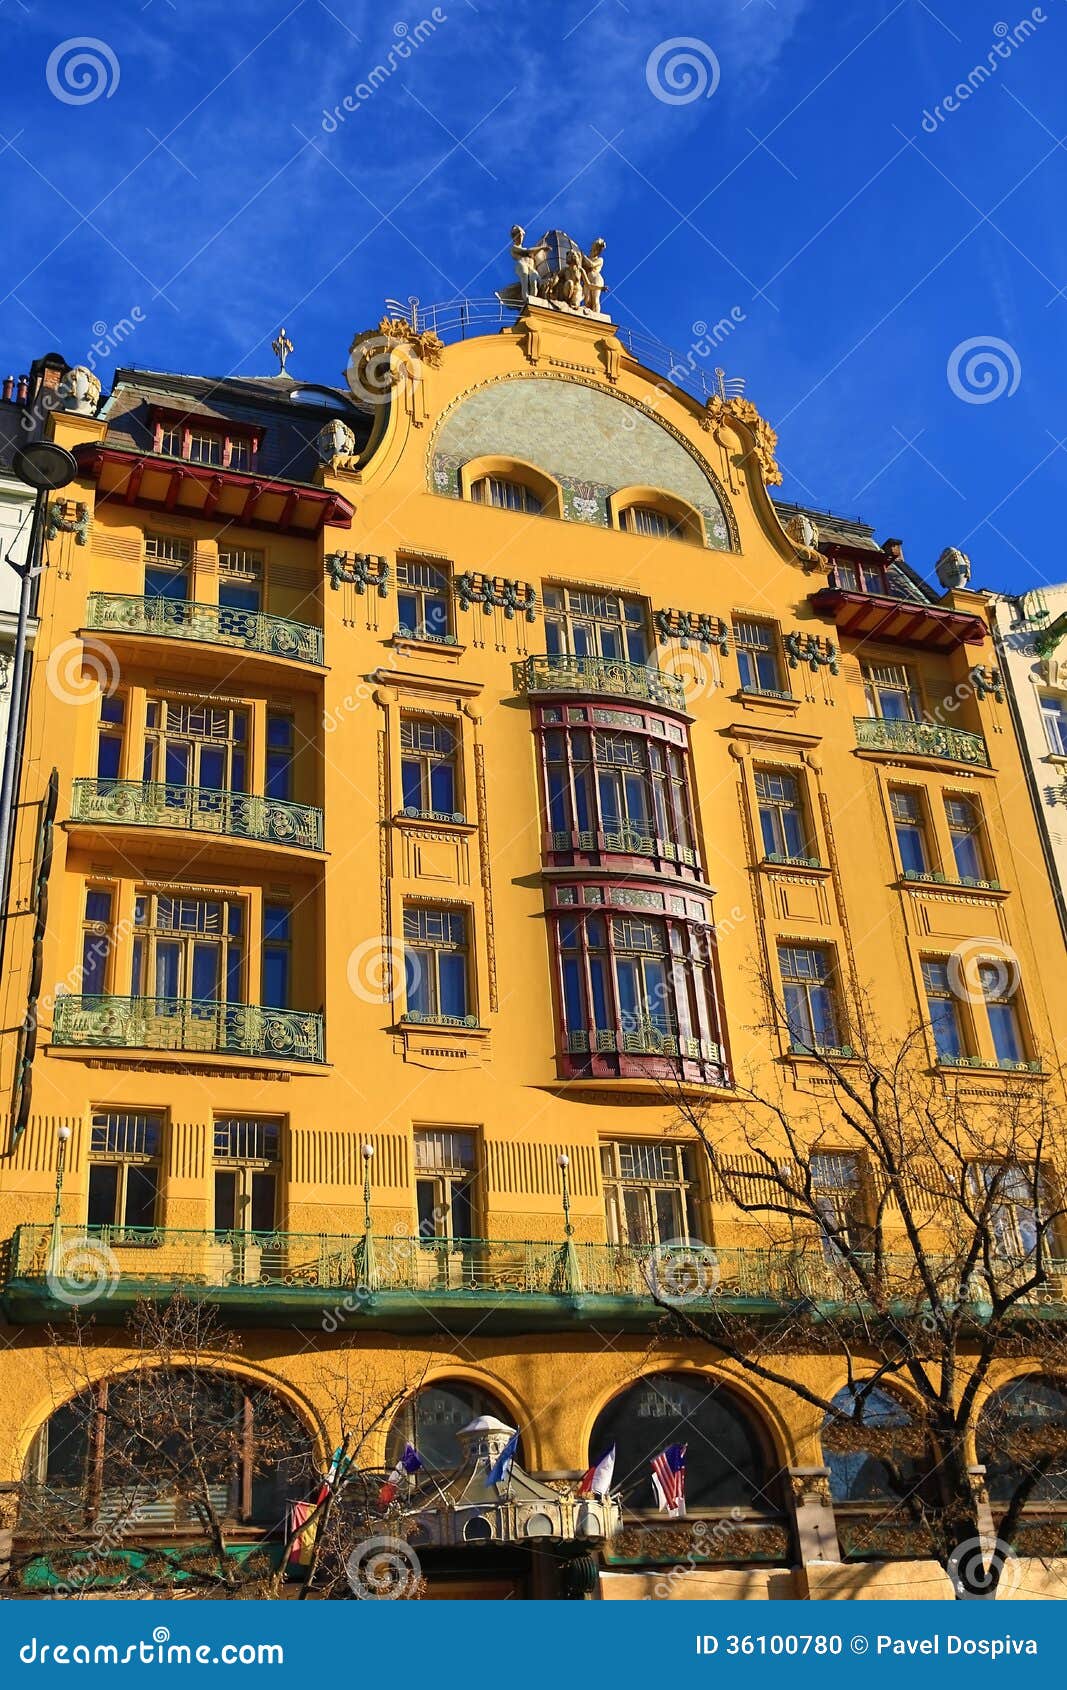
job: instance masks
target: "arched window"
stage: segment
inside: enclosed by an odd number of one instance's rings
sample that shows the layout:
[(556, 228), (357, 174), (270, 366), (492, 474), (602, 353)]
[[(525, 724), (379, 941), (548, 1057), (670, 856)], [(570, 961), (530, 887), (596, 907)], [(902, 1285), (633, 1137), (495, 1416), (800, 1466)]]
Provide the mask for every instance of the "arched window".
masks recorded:
[(286, 1403), (271, 1391), (228, 1375), (165, 1367), (139, 1369), (136, 1373), (101, 1382), (58, 1408), (36, 1435), (28, 1463), (29, 1510), (63, 1507), (74, 1525), (121, 1521), (139, 1529), (178, 1524), (203, 1527), (211, 1511), (226, 1521), (282, 1531), (289, 1502), (304, 1494), (314, 1471), (313, 1447), (306, 1428)]
[(516, 479), (493, 475), (484, 477), (472, 483), (471, 494), (472, 500), (500, 508), (531, 514), (541, 514), (543, 507), (542, 500), (528, 485)]
[(913, 1425), (907, 1408), (889, 1392), (875, 1388), (864, 1398), (861, 1417), (853, 1387), (845, 1385), (833, 1398), (834, 1407), (851, 1418), (848, 1426), (827, 1415), (822, 1435), (824, 1459), (829, 1470), (831, 1497), (835, 1504), (864, 1504), (901, 1501), (900, 1491), (894, 1487), (890, 1474), (897, 1476), (905, 1491), (920, 1482), (924, 1465), (922, 1434)]
[(1067, 1503), (1067, 1387), (1057, 1380), (1032, 1376), (1016, 1380), (992, 1394), (980, 1417), (977, 1432), (977, 1458), (986, 1468), (986, 1480), (992, 1503), (1009, 1504), (1021, 1485), (1030, 1482), (1026, 1503)]
[[(453, 1472), (463, 1461), (463, 1451), (456, 1434), (478, 1417), (489, 1416), (508, 1424), (512, 1423), (507, 1409), (490, 1393), (477, 1385), (462, 1381), (444, 1380), (422, 1388), (405, 1403), (391, 1426), (387, 1441), (386, 1464), (390, 1469), (398, 1462), (406, 1444), (410, 1443), (417, 1449), (427, 1473)], [(517, 1457), (522, 1462), (521, 1439)]]
[(614, 1481), (628, 1509), (649, 1510), (655, 1507), (650, 1467), (653, 1458), (671, 1444), (686, 1444), (686, 1506), (688, 1511), (721, 1509), (770, 1510), (778, 1506), (773, 1484), (773, 1468), (765, 1438), (733, 1394), (716, 1381), (699, 1376), (660, 1374), (643, 1379), (612, 1400), (599, 1414), (590, 1441), (588, 1459), (592, 1465), (614, 1445), (616, 1450)]
[(683, 526), (665, 512), (653, 506), (641, 504), (635, 504), (625, 508), (621, 513), (623, 526), (630, 532), (649, 537), (682, 539), (686, 537)]

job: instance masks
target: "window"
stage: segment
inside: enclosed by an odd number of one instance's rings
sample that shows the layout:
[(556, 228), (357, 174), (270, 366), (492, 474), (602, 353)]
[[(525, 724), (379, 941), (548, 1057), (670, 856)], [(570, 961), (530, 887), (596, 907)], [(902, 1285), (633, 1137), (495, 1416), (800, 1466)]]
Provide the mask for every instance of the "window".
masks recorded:
[(90, 1129), (87, 1225), (93, 1227), (152, 1228), (156, 1223), (163, 1125), (161, 1113), (94, 1112)]
[(978, 964), (978, 975), (983, 994), (997, 1061), (1001, 1066), (1012, 1067), (1024, 1065), (1027, 1058), (1018, 1012), (1014, 1000), (1016, 982), (1014, 970), (1006, 968), (1000, 960)]
[(474, 501), (500, 508), (532, 514), (540, 514), (542, 510), (542, 501), (532, 490), (522, 482), (494, 476), (486, 476), (472, 485), (471, 496)]
[(629, 531), (643, 536), (680, 539), (686, 537), (683, 527), (664, 512), (652, 506), (636, 504), (625, 508), (622, 513), (623, 525)]
[(712, 997), (713, 981), (708, 931), (694, 922), (667, 923), (662, 918), (599, 914), (561, 916), (558, 927), (562, 1009), (568, 1052), (703, 1056), (712, 1061), (720, 1055), (710, 1030), (718, 1025)]
[(288, 906), (268, 903), (264, 907), (262, 1003), (265, 1008), (290, 1008), (291, 976), (291, 912)]
[(990, 1497), (998, 1514), (1025, 1484), (1028, 1490), (1027, 1504), (1067, 1504), (1067, 1393), (1061, 1380), (1031, 1376), (1013, 1380), (990, 1396), (979, 1418), (976, 1437), (978, 1461), (984, 1465)]
[(831, 951), (824, 947), (802, 947), (779, 945), (778, 952), (787, 1024), (793, 1048), (798, 1052), (827, 1051), (832, 1052), (841, 1048), (835, 965)]
[(957, 1062), (970, 1054), (963, 1024), (959, 1001), (952, 988), (947, 960), (926, 958), (922, 962), (921, 969), (928, 1015), (938, 1060), (947, 1063)]
[(226, 453), (226, 437), (218, 433), (189, 428), (186, 434), (186, 448), (184, 455), (189, 461), (214, 466), (222, 466)]
[(265, 767), (266, 797), (287, 801), (292, 800), (295, 745), (295, 722), (290, 714), (268, 710), (266, 732), (267, 739)]
[(1067, 700), (1060, 695), (1041, 695), (1041, 710), (1050, 749), (1056, 756), (1067, 756)]
[(111, 889), (87, 887), (83, 928), (80, 990), (83, 995), (102, 995), (108, 991), (109, 963), (112, 941), (113, 893)]
[[(219, 549), (219, 605), (222, 610), (255, 613), (262, 609), (264, 560), (262, 552), (245, 548)], [(227, 631), (237, 631), (227, 625), (233, 623), (239, 624), (239, 618), (221, 618), (220, 622)]]
[(1049, 1254), (1054, 1254), (1053, 1240), (1049, 1237), (1045, 1214), (1048, 1206), (1041, 1200), (1032, 1169), (1017, 1163), (984, 1163), (972, 1167), (972, 1196), (980, 1214), (985, 1213), (987, 1227), (1000, 1257), (1010, 1261), (1021, 1261), (1034, 1254), (1043, 1231), (1045, 1247)]
[[(385, 1465), (388, 1470), (398, 1463), (406, 1445), (410, 1443), (419, 1451), (426, 1473), (437, 1474), (452, 1472), (460, 1466), (465, 1452), (456, 1435), (477, 1418), (488, 1417), (510, 1424), (509, 1411), (494, 1397), (477, 1385), (449, 1379), (440, 1380), (417, 1391), (401, 1409), (389, 1430), (386, 1447)], [(516, 1454), (520, 1466), (524, 1459), (521, 1437)]]
[(734, 635), (741, 689), (748, 692), (784, 695), (776, 629), (769, 623), (742, 619), (734, 623)]
[(881, 596), (896, 595), (883, 565), (836, 559), (829, 578), (829, 585), (845, 591), (862, 592)]
[(190, 599), (190, 568), (192, 557), (191, 547), (188, 541), (174, 537), (148, 534), (145, 538), (145, 596), (184, 601)]
[(154, 451), (167, 456), (182, 458), (191, 463), (240, 471), (252, 469), (258, 440), (254, 435), (231, 433), (225, 424), (211, 426), (200, 419), (175, 419), (156, 423)]
[(567, 655), (623, 661), (643, 665), (648, 662), (649, 655), (644, 602), (638, 599), (569, 588), (546, 587), (543, 593), (546, 651), (550, 655)]
[(409, 1018), (450, 1021), (468, 1019), (470, 1002), (467, 921), (465, 913), (421, 906), (408, 906), (404, 912), (406, 1010)]
[(890, 803), (902, 873), (906, 875), (925, 876), (931, 872), (931, 855), (924, 798), (917, 790), (893, 789), (890, 794)]
[(475, 1219), (476, 1137), (473, 1132), (437, 1128), (414, 1130), (416, 1204), (419, 1238), (425, 1240), (471, 1240), (478, 1231)]
[(828, 1414), (822, 1432), (823, 1457), (828, 1468), (831, 1497), (836, 1506), (877, 1504), (879, 1520), (891, 1519), (896, 1510), (906, 1519), (906, 1506), (890, 1476), (897, 1476), (905, 1493), (917, 1492), (931, 1464), (931, 1451), (923, 1452), (909, 1413), (897, 1398), (877, 1387), (858, 1388), (846, 1385), (833, 1398), (833, 1407), (849, 1419), (847, 1424)]
[(808, 842), (805, 816), (797, 777), (780, 770), (757, 769), (754, 777), (763, 847), (767, 858), (794, 860), (810, 858), (811, 854)]
[(918, 721), (922, 719), (921, 691), (914, 673), (907, 665), (866, 663), (861, 664), (869, 716), (884, 719)]
[(621, 1490), (624, 1509), (652, 1512), (656, 1505), (650, 1474), (651, 1460), (673, 1442), (689, 1446), (685, 1501), (689, 1512), (775, 1510), (779, 1505), (768, 1446), (751, 1414), (718, 1379), (695, 1374), (656, 1374), (640, 1380), (612, 1400), (598, 1416), (589, 1441), (588, 1460), (595, 1464), (613, 1445), (617, 1453), (613, 1486)]
[(402, 805), (408, 811), (446, 815), (457, 814), (458, 792), (458, 748), (455, 730), (444, 721), (402, 715), (400, 728)]
[(698, 1193), (693, 1164), (693, 1149), (683, 1145), (624, 1140), (605, 1142), (600, 1150), (608, 1238), (612, 1244), (635, 1247), (658, 1246), (700, 1237), (695, 1221)]
[(204, 702), (188, 702), (149, 697), (146, 704), (146, 727), (142, 779), (183, 788), (190, 787), (213, 791), (247, 792), (249, 719), (248, 710)]
[(205, 1014), (212, 1014), (217, 1002), (243, 1003), (245, 908), (242, 900), (142, 892), (135, 899), (131, 994), (155, 999), (153, 1013), (166, 1015), (177, 1000), (193, 1000), (193, 1014), (202, 1003)]
[(606, 730), (548, 730), (544, 741), (547, 811), (553, 849), (565, 850), (577, 843), (581, 848), (652, 855), (660, 854), (691, 863), (696, 860), (685, 747), (665, 743), (654, 737)]
[(450, 642), (452, 638), (450, 581), (446, 571), (429, 563), (408, 559), (398, 559), (396, 568), (399, 626), (398, 633), (404, 637)]
[(281, 1121), (271, 1118), (249, 1117), (219, 1117), (214, 1122), (214, 1224), (216, 1232), (251, 1231), (257, 1233), (271, 1233), (277, 1225), (277, 1202), (281, 1155)]
[(862, 1156), (849, 1152), (813, 1153), (810, 1159), (810, 1176), (815, 1205), (823, 1223), (822, 1242), (825, 1259), (831, 1264), (839, 1261), (844, 1251), (862, 1251), (869, 1247), (870, 1233)]
[(977, 802), (967, 797), (945, 796), (945, 811), (957, 875), (963, 881), (984, 880), (986, 876), (985, 855), (982, 838), (983, 830), (981, 813)]
[(97, 778), (103, 780), (114, 780), (119, 778), (121, 771), (125, 714), (125, 699), (119, 694), (109, 695), (105, 693), (101, 698), (97, 750)]

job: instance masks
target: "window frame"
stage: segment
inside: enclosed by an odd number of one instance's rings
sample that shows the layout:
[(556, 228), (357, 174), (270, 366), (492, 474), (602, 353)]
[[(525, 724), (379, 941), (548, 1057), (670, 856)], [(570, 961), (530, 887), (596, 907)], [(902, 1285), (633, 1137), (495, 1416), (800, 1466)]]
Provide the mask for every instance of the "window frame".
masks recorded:
[[(413, 1128), (413, 1178), (415, 1190), (416, 1234), (424, 1248), (432, 1248), (442, 1243), (465, 1244), (480, 1237), (480, 1146), (478, 1130), (468, 1127), (417, 1125)], [(451, 1142), (466, 1140), (469, 1146), (469, 1159), (464, 1161), (462, 1155), (420, 1158), (420, 1146), (445, 1137)], [(431, 1214), (437, 1218), (434, 1231), (427, 1230), (420, 1216), (425, 1196), (431, 1197)], [(467, 1231), (458, 1231), (456, 1223), (465, 1205), (471, 1223)]]
[[(130, 960), (131, 998), (154, 1002), (156, 1015), (168, 1013), (158, 1006), (192, 1004), (195, 1017), (197, 1004), (204, 1006), (205, 1015), (219, 1005), (226, 1007), (244, 1007), (248, 1004), (250, 900), (244, 895), (222, 891), (213, 896), (175, 886), (164, 893), (148, 885), (135, 887)], [(162, 927), (157, 924), (160, 903), (197, 906), (220, 905), (220, 924), (217, 932), (191, 925)], [(207, 999), (191, 992), (196, 964), (195, 947), (211, 943), (217, 951), (216, 980), (223, 995)], [(183, 990), (173, 995), (146, 989), (146, 982), (158, 978), (160, 942), (175, 945)], [(139, 922), (136, 911), (143, 900), (147, 919)], [(230, 995), (236, 972), (237, 993)], [(233, 928), (233, 914), (239, 917), (235, 932)]]
[[(229, 1237), (236, 1234), (257, 1236), (281, 1230), (285, 1117), (278, 1116), (216, 1112), (212, 1119), (212, 1187), (213, 1231), (217, 1237)], [(271, 1200), (272, 1222), (269, 1228), (237, 1225), (237, 1215), (246, 1214), (251, 1222), (255, 1218), (256, 1182), (269, 1177), (272, 1187)], [(231, 1227), (220, 1227), (218, 1210), (219, 1174), (234, 1177), (233, 1211), (235, 1224)], [(236, 1148), (219, 1149), (225, 1133), (227, 1145), (234, 1143), (233, 1128), (265, 1130), (262, 1146), (236, 1143)]]
[[(476, 984), (474, 964), (472, 911), (470, 907), (436, 903), (432, 900), (405, 899), (402, 908), (402, 925), (404, 960), (404, 1010), (401, 1018), (404, 1022), (448, 1026), (477, 1027)], [(442, 992), (441, 957), (456, 957), (462, 959), (463, 1009), (459, 1015), (442, 1009), (442, 1002), (447, 1000), (447, 991)], [(449, 935), (439, 940), (429, 937), (427, 920), (429, 916), (441, 920)], [(426, 1008), (412, 1007), (412, 999), (424, 980), (427, 984)], [(419, 957), (419, 974), (413, 989), (409, 971), (411, 957)], [(409, 918), (425, 931), (409, 934)], [(453, 925), (460, 922), (458, 941), (453, 935)]]
[[(132, 1232), (131, 1242), (140, 1242), (143, 1229), (153, 1230), (158, 1226), (163, 1194), (164, 1145), (167, 1123), (163, 1110), (122, 1110), (99, 1108), (92, 1110), (90, 1118), (86, 1197), (86, 1227), (94, 1233), (106, 1231), (110, 1243), (122, 1242)], [(115, 1168), (116, 1174), (112, 1220), (94, 1222), (90, 1217), (92, 1200), (92, 1176), (94, 1168)], [(144, 1169), (152, 1169), (151, 1220), (146, 1223), (129, 1220), (127, 1214), (131, 1199), (131, 1174)], [(155, 1137), (151, 1148), (139, 1149), (122, 1146), (96, 1145), (93, 1140), (99, 1131), (109, 1135), (112, 1122), (124, 1139), (135, 1136), (138, 1123), (142, 1123), (147, 1137), (150, 1131)]]
[[(463, 801), (462, 730), (460, 718), (405, 707), (399, 712), (398, 725), (400, 811), (403, 815), (460, 821), (466, 820)], [(453, 803), (449, 808), (433, 805), (435, 771), (444, 767), (450, 770)], [(416, 767), (420, 803), (410, 803), (406, 769)], [(432, 743), (425, 745), (416, 744), (420, 730), (428, 730)], [(435, 742), (440, 734), (451, 742), (447, 748), (439, 748)], [(404, 745), (406, 736), (414, 742)]]
[[(785, 1031), (791, 1055), (798, 1056), (850, 1057), (853, 1053), (851, 1047), (842, 1037), (848, 1030), (841, 990), (840, 965), (835, 945), (828, 942), (779, 938), (776, 943), (776, 957), (785, 1015)], [(827, 960), (826, 972), (809, 975), (786, 973), (783, 958), (785, 952), (797, 955), (806, 954)], [(831, 1027), (834, 1034), (834, 1043), (819, 1043), (815, 1037), (818, 1018), (813, 1012), (813, 995), (816, 991), (825, 993)], [(803, 993), (806, 1026), (812, 1038), (800, 1037), (795, 1029), (791, 1011), (791, 993), (794, 999)]]
[[(654, 667), (648, 599), (639, 595), (553, 581), (543, 585), (541, 594), (546, 655), (632, 664), (638, 667)], [(605, 639), (609, 634), (617, 638), (618, 651), (604, 651)], [(588, 650), (576, 651), (576, 634), (581, 631), (580, 644), (588, 644)], [(614, 614), (608, 612), (613, 603)]]
[[(897, 859), (902, 879), (933, 880), (940, 874), (940, 859), (935, 838), (927, 790), (923, 787), (893, 783), (888, 787), (889, 813)], [(918, 838), (922, 863), (922, 868), (911, 868), (907, 866), (901, 839), (901, 827), (913, 829)], [(898, 815), (895, 807), (898, 799), (915, 805), (916, 814), (910, 817)]]
[[(225, 469), (237, 473), (253, 473), (257, 466), (257, 456), (263, 433), (261, 428), (235, 423), (227, 419), (216, 419), (195, 415), (176, 417), (161, 412), (154, 417), (153, 453), (208, 468)], [(192, 456), (193, 437), (219, 443), (219, 459)], [(234, 462), (234, 447), (239, 448), (239, 457), (248, 457), (246, 462)], [(178, 449), (172, 449), (176, 440)]]
[[(861, 660), (861, 673), (868, 718), (890, 721), (924, 722), (926, 718), (921, 672), (916, 665), (898, 660), (887, 662), (868, 658)], [(908, 709), (901, 714), (886, 714), (884, 709), (885, 697), (898, 693), (907, 701)], [(888, 678), (895, 670), (900, 680), (895, 682)], [(877, 673), (880, 669), (886, 678), (879, 681)]]
[[(781, 631), (777, 622), (766, 617), (735, 612), (731, 619), (731, 638), (738, 669), (739, 691), (747, 696), (766, 697), (788, 700), (795, 697), (786, 682)], [(761, 671), (761, 661), (772, 666), (775, 685), (765, 685)], [(767, 635), (765, 642), (756, 636)]]
[[(945, 825), (950, 844), (955, 875), (960, 884), (986, 886), (992, 881), (991, 858), (985, 814), (980, 800), (971, 794), (945, 790), (942, 794)], [(972, 842), (977, 873), (963, 872), (957, 847), (957, 834)], [(954, 804), (965, 806), (974, 819), (974, 825), (962, 831), (952, 820), (949, 808)]]
[(645, 712), (600, 711), (592, 722), (586, 709), (565, 706), (543, 708), (537, 718), (545, 853), (555, 862), (591, 861), (618, 856), (652, 862), (664, 873), (691, 878), (699, 876), (700, 862), (688, 736), (666, 720)]
[[(975, 1061), (976, 1042), (973, 1022), (958, 994), (954, 992), (948, 974), (949, 960), (948, 956), (928, 954), (920, 958), (920, 977), (922, 994), (937, 1064), (947, 1066), (965, 1066)], [(933, 1003), (950, 1005), (954, 1032), (959, 1046), (958, 1051), (943, 1051), (938, 1034), (938, 1019), (933, 1010)], [(936, 968), (945, 970), (945, 985), (935, 983), (931, 971)]]
[[(799, 767), (757, 763), (752, 770), (752, 787), (756, 810), (757, 835), (765, 862), (813, 866), (822, 864), (815, 835), (806, 777)], [(761, 792), (761, 784), (775, 781), (790, 782), (796, 791), (794, 804), (770, 791)], [(796, 853), (788, 849), (788, 830), (783, 818), (790, 814), (796, 819), (800, 849)], [(768, 835), (773, 838), (776, 849), (770, 849)]]
[[(1051, 756), (1067, 758), (1067, 698), (1062, 694), (1039, 690), (1038, 696), (1043, 728)], [(1055, 731), (1053, 731), (1053, 719), (1055, 723)]]
[[(609, 1245), (619, 1249), (652, 1250), (674, 1243), (702, 1243), (704, 1199), (696, 1148), (692, 1143), (624, 1137), (602, 1137), (598, 1145), (601, 1187), (604, 1201), (605, 1223)], [(671, 1173), (647, 1172), (652, 1160), (647, 1158), (645, 1171), (626, 1172), (623, 1166), (623, 1150), (656, 1152), (670, 1157), (675, 1165)], [(647, 1238), (630, 1237), (631, 1206), (627, 1201), (627, 1192), (644, 1194), (648, 1201), (644, 1217), (648, 1234)], [(670, 1231), (666, 1233), (656, 1197), (661, 1193), (673, 1200), (674, 1211)]]
[[(440, 560), (413, 555), (398, 556), (396, 563), (397, 626), (395, 638), (399, 640), (449, 646), (456, 646), (454, 588), (451, 566)], [(411, 598), (415, 609), (414, 626), (410, 626), (401, 617), (401, 601)], [(440, 631), (434, 631), (427, 619), (426, 611), (429, 605), (440, 606)], [(416, 578), (421, 570), (425, 578)]]

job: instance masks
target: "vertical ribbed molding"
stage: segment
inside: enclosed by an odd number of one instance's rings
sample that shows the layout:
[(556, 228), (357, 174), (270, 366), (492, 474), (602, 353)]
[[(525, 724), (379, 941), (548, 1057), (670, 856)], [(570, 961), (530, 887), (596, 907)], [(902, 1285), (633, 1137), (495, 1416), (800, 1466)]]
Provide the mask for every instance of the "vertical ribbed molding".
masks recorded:
[(362, 1146), (370, 1142), (375, 1152), (371, 1166), (371, 1186), (408, 1190), (410, 1183), (410, 1157), (407, 1137), (399, 1133), (305, 1130), (293, 1128), (290, 1140), (290, 1180), (293, 1185), (332, 1188), (361, 1187), (364, 1176)]
[(562, 1195), (562, 1173), (558, 1163), (559, 1154), (566, 1153), (569, 1157), (569, 1187), (573, 1196), (596, 1197), (599, 1191), (596, 1147), (588, 1145), (565, 1145), (496, 1140), (489, 1140), (485, 1146), (489, 1190), (504, 1194)]
[[(11, 1158), (10, 1165), (21, 1172), (39, 1172), (54, 1175), (58, 1169), (59, 1129), (64, 1126), (70, 1129), (70, 1138), (67, 1145), (66, 1168), (68, 1172), (80, 1166), (87, 1140), (86, 1122), (82, 1117), (75, 1115), (31, 1115)], [(10, 1121), (5, 1126), (5, 1142), (10, 1142)]]
[(169, 1143), (168, 1166), (171, 1176), (178, 1179), (199, 1180), (205, 1178), (209, 1151), (210, 1124), (202, 1121), (171, 1122)]

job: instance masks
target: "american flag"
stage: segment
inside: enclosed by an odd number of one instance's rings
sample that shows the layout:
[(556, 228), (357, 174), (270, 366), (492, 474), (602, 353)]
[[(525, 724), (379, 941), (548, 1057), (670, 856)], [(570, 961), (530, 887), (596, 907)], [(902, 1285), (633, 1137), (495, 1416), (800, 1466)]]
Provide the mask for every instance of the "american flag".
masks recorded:
[(651, 1463), (653, 1485), (660, 1511), (676, 1517), (682, 1517), (685, 1513), (685, 1460), (687, 1445), (672, 1444), (654, 1458)]

